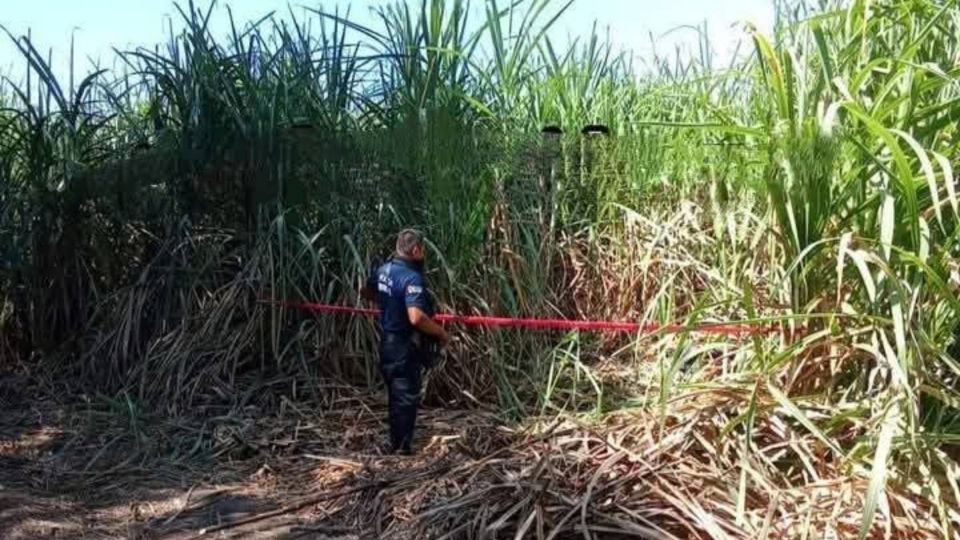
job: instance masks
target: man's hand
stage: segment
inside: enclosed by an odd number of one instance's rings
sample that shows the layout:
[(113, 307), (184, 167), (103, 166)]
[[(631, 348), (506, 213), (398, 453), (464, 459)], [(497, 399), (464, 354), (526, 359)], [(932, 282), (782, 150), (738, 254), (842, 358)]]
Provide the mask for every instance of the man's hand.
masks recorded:
[(420, 308), (416, 307), (408, 307), (407, 310), (409, 320), (412, 325), (419, 330), (436, 338), (440, 341), (441, 345), (445, 346), (449, 343), (450, 337), (448, 333)]
[(449, 343), (451, 338), (449, 334), (446, 330), (441, 327), (442, 335), (437, 338), (440, 342), (441, 346), (446, 347)]

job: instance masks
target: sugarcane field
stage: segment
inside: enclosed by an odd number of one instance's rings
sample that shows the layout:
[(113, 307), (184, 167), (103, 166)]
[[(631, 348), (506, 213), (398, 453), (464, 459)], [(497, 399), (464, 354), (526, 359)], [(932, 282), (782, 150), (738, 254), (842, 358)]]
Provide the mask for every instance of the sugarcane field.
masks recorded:
[(960, 2), (953, 0), (364, 0), (289, 2), (285, 0), (7, 0), (0, 9), (0, 539), (623, 539), (960, 539)]

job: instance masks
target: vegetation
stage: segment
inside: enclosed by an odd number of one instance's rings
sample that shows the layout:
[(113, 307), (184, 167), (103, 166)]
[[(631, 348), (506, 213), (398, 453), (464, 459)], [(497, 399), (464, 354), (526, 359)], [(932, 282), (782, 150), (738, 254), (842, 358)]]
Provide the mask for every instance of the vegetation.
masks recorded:
[[(24, 55), (25, 75), (8, 79), (0, 105), (0, 348), (7, 364), (78, 392), (118, 396), (172, 416), (210, 405), (274, 407), (286, 400), (321, 400), (329, 378), (363, 386), (376, 384), (373, 321), (296, 312), (258, 301), (272, 297), (357, 305), (356, 288), (399, 226), (419, 225), (432, 240), (429, 279), (443, 307), (456, 312), (666, 322), (740, 321), (777, 327), (776, 333), (748, 337), (653, 333), (629, 337), (466, 329), (428, 384), (428, 402), (450, 406), (493, 406), (506, 418), (578, 417), (605, 425), (629, 412), (644, 433), (625, 437), (656, 461), (678, 460), (693, 479), (712, 476), (722, 489), (657, 495), (689, 533), (713, 537), (820, 534), (954, 537), (960, 530), (960, 364), (957, 354), (960, 212), (955, 176), (960, 98), (960, 9), (953, 1), (903, 0), (795, 3), (780, 9), (775, 36), (746, 29), (754, 52), (725, 69), (716, 69), (706, 41), (698, 58), (653, 58), (650, 73), (639, 73), (596, 34), (559, 51), (544, 33), (570, 6), (567, 1), (486, 2), (483, 20), (472, 20), (465, 1), (426, 0), (381, 8), (377, 27), (362, 27), (342, 13), (272, 16), (244, 25), (213, 6), (181, 5), (182, 27), (163, 48), (117, 52), (126, 70), (54, 77), (45, 55), (29, 40), (11, 35)], [(209, 20), (229, 16), (232, 32), (224, 41), (210, 34)], [(579, 134), (591, 122), (610, 126), (610, 137)], [(559, 139), (539, 132), (552, 123), (565, 130)]]

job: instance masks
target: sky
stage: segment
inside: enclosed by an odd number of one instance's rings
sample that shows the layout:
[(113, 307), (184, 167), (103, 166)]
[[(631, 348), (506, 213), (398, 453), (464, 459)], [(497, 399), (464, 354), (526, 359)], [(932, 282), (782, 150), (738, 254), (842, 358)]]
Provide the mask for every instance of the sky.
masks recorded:
[[(638, 68), (651, 57), (651, 32), (657, 40), (657, 49), (661, 54), (672, 52), (677, 45), (689, 51), (696, 51), (699, 36), (691, 29), (672, 30), (683, 25), (699, 26), (706, 21), (717, 68), (729, 61), (737, 41), (743, 39), (742, 23), (748, 21), (769, 32), (773, 24), (773, 1), (768, 0), (575, 0), (573, 5), (552, 29), (550, 37), (562, 46), (571, 37), (589, 34), (595, 21), (600, 31), (608, 32), (614, 47), (631, 52)], [(176, 26), (181, 20), (172, 0), (0, 0), (0, 24), (17, 37), (31, 31), (34, 44), (42, 51), (52, 50), (55, 70), (64, 74), (68, 64), (71, 34), (75, 37), (78, 72), (88, 72), (91, 65), (90, 59), (98, 59), (108, 68), (113, 58), (112, 47), (127, 49), (164, 42), (171, 16)], [(253, 21), (270, 12), (288, 13), (288, 6), (298, 13), (305, 7), (322, 7), (331, 12), (335, 7), (350, 6), (352, 18), (362, 23), (372, 22), (371, 9), (386, 2), (375, 0), (217, 0), (213, 29), (216, 35), (225, 36), (228, 26), (224, 5), (230, 5), (237, 21)], [(0, 33), (0, 73), (16, 79), (23, 64), (9, 37)], [(473, 9), (482, 9), (483, 0), (472, 0)], [(209, 0), (196, 0), (197, 6), (209, 6)], [(506, 5), (509, 0), (500, 0), (499, 5)], [(554, 0), (553, 5), (560, 5), (563, 0)]]

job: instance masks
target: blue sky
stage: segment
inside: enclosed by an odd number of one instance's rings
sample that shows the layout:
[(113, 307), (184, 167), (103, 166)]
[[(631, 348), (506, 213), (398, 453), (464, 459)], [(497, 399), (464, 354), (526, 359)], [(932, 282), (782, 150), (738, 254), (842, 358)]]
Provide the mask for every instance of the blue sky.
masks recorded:
[[(179, 17), (172, 0), (0, 0), (4, 5), (0, 15), (0, 23), (17, 36), (31, 28), (34, 42), (44, 52), (52, 47), (56, 71), (63, 71), (67, 63), (71, 32), (75, 35), (79, 71), (86, 71), (90, 64), (86, 58), (98, 58), (107, 66), (112, 58), (111, 47), (125, 48), (162, 42), (166, 34), (167, 22), (171, 16), (178, 23)], [(574, 4), (553, 29), (551, 37), (563, 44), (568, 36), (588, 34), (595, 20), (599, 29), (608, 29), (615, 46), (632, 51), (638, 62), (650, 57), (650, 33), (659, 36), (681, 25), (697, 25), (706, 21), (717, 62), (728, 62), (737, 39), (744, 39), (739, 24), (748, 20), (768, 32), (773, 24), (773, 0), (576, 0)], [(304, 6), (332, 8), (350, 5), (353, 17), (362, 22), (369, 22), (371, 8), (385, 2), (374, 0), (333, 1), (303, 0), (218, 0), (214, 31), (222, 36), (226, 29), (225, 4), (229, 4), (239, 22), (253, 20), (273, 10), (286, 14), (288, 5), (296, 11)], [(698, 36), (691, 30), (679, 30), (659, 39), (657, 46), (661, 53), (672, 51), (677, 44), (689, 50), (695, 50)], [(20, 77), (12, 67), (22, 65), (8, 37), (0, 34), (0, 73)], [(483, 0), (474, 0), (471, 4), (475, 10), (482, 7)], [(206, 6), (209, 0), (197, 0), (197, 5)]]

